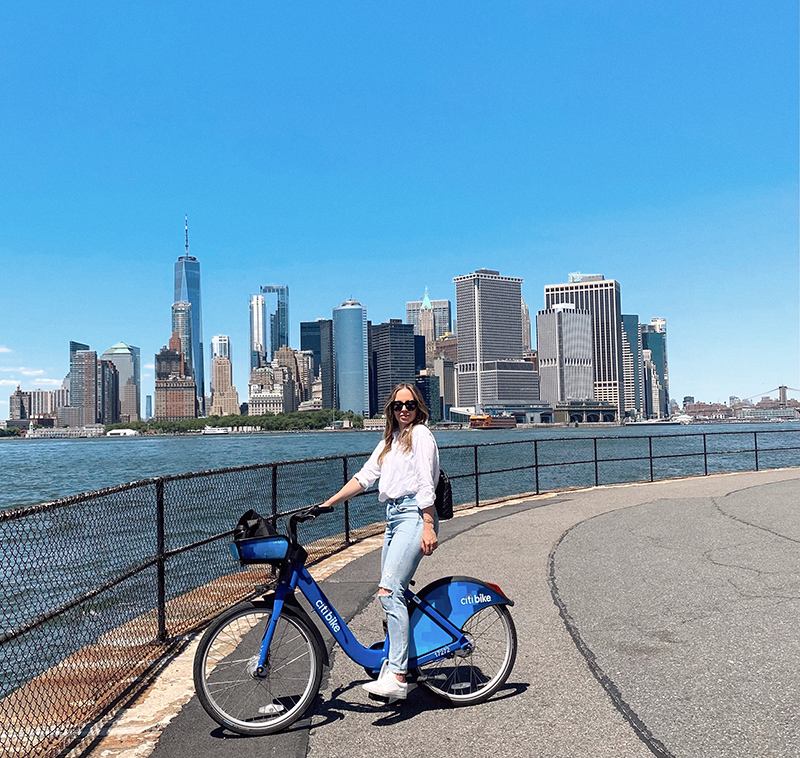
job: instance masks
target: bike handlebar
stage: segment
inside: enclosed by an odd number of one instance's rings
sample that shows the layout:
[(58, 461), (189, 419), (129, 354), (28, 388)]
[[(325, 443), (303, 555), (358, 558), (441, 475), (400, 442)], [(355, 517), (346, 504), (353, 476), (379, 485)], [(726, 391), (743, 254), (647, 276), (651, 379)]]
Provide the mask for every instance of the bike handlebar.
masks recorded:
[(320, 515), (333, 512), (335, 506), (324, 506), (320, 504), (314, 504), (303, 512), (292, 515), (289, 521), (289, 528), (291, 539), (293, 544), (297, 545), (297, 524), (316, 519)]

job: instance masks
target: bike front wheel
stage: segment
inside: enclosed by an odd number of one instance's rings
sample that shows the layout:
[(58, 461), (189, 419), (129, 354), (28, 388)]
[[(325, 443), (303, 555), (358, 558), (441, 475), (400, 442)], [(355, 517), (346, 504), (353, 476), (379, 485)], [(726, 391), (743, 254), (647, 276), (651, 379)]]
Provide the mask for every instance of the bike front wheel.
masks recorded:
[(516, 630), (507, 607), (500, 605), (490, 605), (473, 614), (464, 624), (462, 630), (473, 645), (471, 651), (457, 651), (452, 657), (433, 661), (418, 668), (418, 683), (436, 696), (455, 705), (469, 705), (483, 702), (498, 690), (506, 681), (515, 662), (517, 646)]
[(193, 670), (195, 687), (200, 702), (211, 717), (223, 727), (243, 735), (265, 735), (286, 728), (305, 713), (318, 692), (321, 680), (323, 656), (316, 638), (303, 619), (286, 606), (278, 620), (263, 671), (257, 671), (260, 647), (273, 611), (270, 605), (247, 602), (237, 605), (218, 618), (205, 632), (196, 651)]

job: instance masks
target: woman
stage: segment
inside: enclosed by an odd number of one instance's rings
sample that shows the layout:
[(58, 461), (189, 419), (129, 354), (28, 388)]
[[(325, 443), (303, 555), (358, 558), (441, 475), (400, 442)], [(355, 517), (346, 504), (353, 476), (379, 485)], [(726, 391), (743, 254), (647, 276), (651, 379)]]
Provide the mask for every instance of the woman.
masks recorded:
[(438, 546), (438, 520), (434, 508), (435, 489), (439, 474), (438, 449), (433, 435), (425, 425), (429, 414), (422, 396), (413, 384), (401, 383), (394, 388), (384, 408), (386, 423), (383, 437), (362, 469), (337, 493), (322, 505), (336, 505), (367, 489), (379, 480), (379, 501), (386, 503), (386, 526), (378, 596), (386, 614), (389, 642), (389, 654), (376, 681), (362, 685), (368, 692), (384, 697), (405, 699), (408, 690), (407, 679), (409, 619), (404, 593), (423, 555), (431, 555)]

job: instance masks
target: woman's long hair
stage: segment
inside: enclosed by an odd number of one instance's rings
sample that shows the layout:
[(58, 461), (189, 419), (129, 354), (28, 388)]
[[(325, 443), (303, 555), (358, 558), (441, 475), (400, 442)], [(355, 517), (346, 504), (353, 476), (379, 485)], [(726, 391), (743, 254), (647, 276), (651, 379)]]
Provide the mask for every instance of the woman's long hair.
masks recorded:
[(384, 407), (384, 413), (386, 421), (383, 435), (384, 447), (379, 456), (378, 463), (382, 463), (392, 446), (394, 432), (398, 429), (399, 425), (392, 410), (392, 405), (399, 391), (405, 389), (411, 392), (417, 404), (417, 411), (410, 425), (400, 437), (398, 441), (401, 450), (410, 451), (412, 444), (412, 434), (414, 426), (426, 423), (429, 417), (429, 413), (424, 400), (416, 385), (408, 383), (400, 383), (394, 387), (387, 400)]

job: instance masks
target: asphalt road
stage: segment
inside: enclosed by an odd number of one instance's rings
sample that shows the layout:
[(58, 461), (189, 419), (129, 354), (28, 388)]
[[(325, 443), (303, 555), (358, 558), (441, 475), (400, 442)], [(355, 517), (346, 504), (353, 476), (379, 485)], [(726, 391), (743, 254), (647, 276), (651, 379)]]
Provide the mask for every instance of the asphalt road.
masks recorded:
[[(360, 688), (365, 673), (340, 652), (334, 651), (312, 716), (285, 733), (261, 738), (240, 738), (217, 727), (193, 697), (162, 734), (152, 755), (158, 758), (306, 758), (357, 758), (417, 756), (429, 752), (440, 758), (479, 756), (613, 757), (676, 756), (797, 756), (800, 689), (798, 683), (800, 472), (789, 470), (732, 475), (573, 492), (480, 511), (442, 524), (440, 549), (419, 567), (417, 587), (446, 574), (468, 574), (499, 584), (517, 603), (512, 610), (519, 641), (517, 661), (506, 686), (485, 704), (464, 708), (449, 708), (418, 688), (403, 705), (377, 706)], [(382, 613), (374, 595), (380, 565), (378, 551), (354, 560), (324, 582), (324, 589), (362, 642), (380, 637)]]

